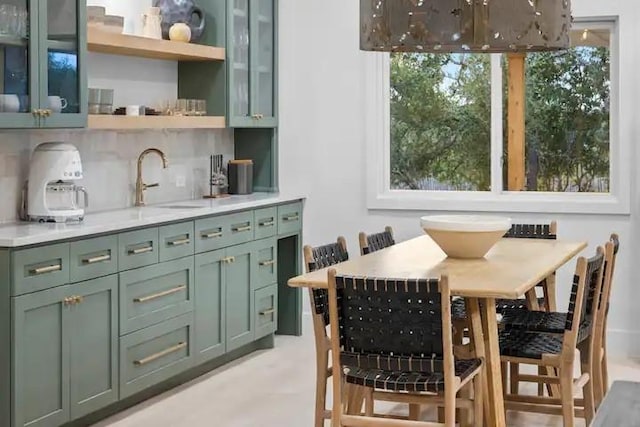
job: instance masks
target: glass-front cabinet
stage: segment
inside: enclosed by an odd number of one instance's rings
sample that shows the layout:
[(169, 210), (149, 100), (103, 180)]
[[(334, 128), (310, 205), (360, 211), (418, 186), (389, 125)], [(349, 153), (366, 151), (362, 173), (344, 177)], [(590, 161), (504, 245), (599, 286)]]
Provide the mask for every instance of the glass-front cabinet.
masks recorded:
[(231, 0), (228, 21), (228, 35), (229, 99), (228, 115), (230, 127), (277, 127), (276, 73), (277, 9), (275, 0)]
[(86, 33), (84, 29), (86, 0), (3, 0), (0, 7), (0, 128), (72, 127), (82, 127), (86, 125), (86, 102), (81, 101), (86, 97), (86, 73), (80, 71), (84, 64), (86, 48)]

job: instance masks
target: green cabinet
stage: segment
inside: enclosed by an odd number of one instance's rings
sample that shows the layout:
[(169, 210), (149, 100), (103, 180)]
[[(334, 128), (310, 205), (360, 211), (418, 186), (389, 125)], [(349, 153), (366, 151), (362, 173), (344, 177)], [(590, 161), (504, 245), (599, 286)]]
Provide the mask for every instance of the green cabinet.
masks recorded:
[(225, 289), (223, 276), (225, 263), (225, 249), (195, 255), (195, 328), (196, 362), (200, 363), (222, 355), (225, 351), (225, 323), (226, 319), (225, 308)]
[(243, 244), (225, 249), (223, 278), (226, 289), (225, 304), (227, 308), (225, 317), (226, 329), (226, 351), (228, 352), (254, 341), (254, 325), (253, 306), (254, 296), (252, 288), (252, 258), (254, 257), (253, 242)]
[(2, 52), (0, 88), (0, 128), (34, 128), (85, 127), (87, 114), (86, 89), (87, 85), (85, 65), (86, 51), (86, 0), (15, 0), (6, 5), (12, 18), (5, 26), (0, 42), (0, 48)]
[(13, 382), (15, 392), (12, 397), (13, 427), (34, 426), (56, 426), (94, 411), (118, 400), (117, 367), (117, 276), (109, 276), (104, 278), (72, 285), (63, 286), (14, 298), (13, 303)]
[(227, 5), (227, 36), (228, 92), (229, 104), (228, 108), (229, 126), (233, 127), (250, 128), (255, 127), (272, 128), (277, 126), (276, 48), (277, 44), (277, 2), (273, 0), (228, 0)]

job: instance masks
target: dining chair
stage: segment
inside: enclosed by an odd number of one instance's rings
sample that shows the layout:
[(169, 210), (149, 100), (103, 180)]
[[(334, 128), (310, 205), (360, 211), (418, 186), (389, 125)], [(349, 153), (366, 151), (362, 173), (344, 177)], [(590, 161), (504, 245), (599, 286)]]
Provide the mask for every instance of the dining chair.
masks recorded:
[(601, 300), (598, 306), (593, 334), (594, 334), (595, 359), (594, 364), (594, 369), (597, 375), (594, 385), (594, 395), (596, 408), (599, 407), (609, 388), (607, 350), (607, 322), (610, 306), (610, 300), (613, 278), (617, 256), (620, 247), (619, 236), (615, 233), (610, 236), (609, 242), (606, 244), (611, 246), (612, 255), (609, 264), (605, 266), (605, 277), (601, 296)]
[[(316, 353), (316, 391), (314, 423), (314, 427), (323, 427), (325, 419), (331, 419), (331, 412), (326, 409), (326, 399), (327, 381), (332, 375), (332, 369), (329, 365), (329, 353), (331, 344), (327, 332), (327, 327), (329, 323), (328, 294), (327, 289), (315, 289), (309, 288), (309, 295), (311, 304)], [(305, 245), (303, 251), (306, 271), (310, 272), (331, 266), (349, 259), (345, 237), (339, 236), (336, 242), (315, 247)]]
[[(451, 298), (447, 276), (436, 279), (392, 279), (337, 276), (335, 269), (328, 269), (331, 349), (333, 364), (344, 368), (334, 370), (332, 426), (410, 427), (443, 425), (453, 427), (456, 421), (456, 404), (466, 409), (466, 423), (473, 422), (475, 426), (482, 426), (482, 376), (483, 360), (479, 358), (455, 358), (452, 339)], [(374, 417), (374, 404), (375, 400), (391, 400), (419, 404), (443, 404), (445, 408), (445, 424)], [(365, 415), (358, 411), (344, 412), (343, 384), (365, 387)], [(473, 398), (456, 397), (463, 388), (473, 388)], [(474, 332), (480, 329), (480, 319), (472, 319)]]
[(359, 232), (359, 242), (361, 255), (366, 255), (373, 252), (395, 245), (395, 240), (394, 240), (392, 227), (386, 226), (383, 232), (368, 235), (364, 232)]
[[(558, 395), (549, 396), (526, 396), (511, 392), (504, 395), (507, 409), (563, 415), (564, 427), (573, 427), (576, 413), (584, 418), (589, 426), (594, 414), (593, 347), (591, 338), (593, 329), (595, 310), (599, 303), (603, 280), (606, 252), (602, 247), (598, 247), (596, 255), (588, 260), (583, 257), (578, 259), (573, 281), (568, 312), (564, 313), (521, 310), (512, 310), (503, 315), (502, 330), (499, 335), (501, 358), (502, 363), (527, 364), (554, 369), (552, 374), (525, 375), (519, 374), (517, 381), (531, 382), (559, 387)], [(573, 379), (575, 351), (579, 348), (581, 358), (580, 362), (581, 374), (577, 380)], [(582, 408), (577, 410), (573, 397), (580, 388), (583, 392)]]

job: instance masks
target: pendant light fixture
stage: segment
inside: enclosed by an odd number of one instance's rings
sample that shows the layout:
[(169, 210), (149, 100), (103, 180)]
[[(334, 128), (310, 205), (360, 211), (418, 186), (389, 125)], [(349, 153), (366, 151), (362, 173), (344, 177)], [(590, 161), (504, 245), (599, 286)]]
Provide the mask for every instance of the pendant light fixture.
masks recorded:
[(571, 19), (570, 0), (360, 0), (360, 45), (362, 50), (394, 52), (485, 52), (513, 52), (546, 51), (569, 48)]

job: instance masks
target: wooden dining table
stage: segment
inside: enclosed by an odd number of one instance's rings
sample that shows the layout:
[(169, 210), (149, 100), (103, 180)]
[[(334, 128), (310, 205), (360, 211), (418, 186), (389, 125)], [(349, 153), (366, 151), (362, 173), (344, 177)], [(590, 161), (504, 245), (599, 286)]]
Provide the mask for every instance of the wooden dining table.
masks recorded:
[[(498, 335), (498, 326), (495, 300), (501, 298), (518, 298), (530, 291), (541, 281), (551, 275), (585, 248), (588, 243), (557, 240), (505, 238), (499, 240), (482, 259), (450, 259), (429, 236), (425, 235), (395, 245), (388, 248), (335, 265), (336, 274), (384, 278), (436, 278), (447, 274), (452, 295), (466, 298), (470, 307), (480, 307), (482, 322), (482, 340), (474, 344), (476, 353), (485, 357), (486, 378), (485, 385), (485, 419), (488, 426), (502, 427), (506, 425)], [(292, 278), (287, 283), (292, 287), (328, 288), (327, 268)]]

